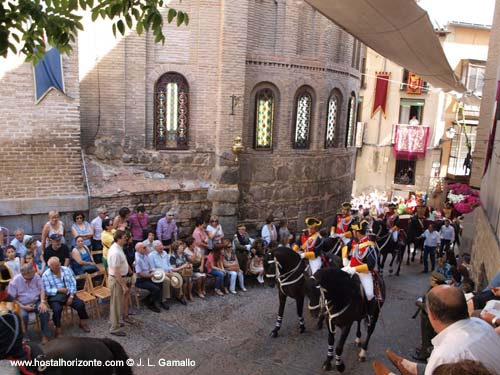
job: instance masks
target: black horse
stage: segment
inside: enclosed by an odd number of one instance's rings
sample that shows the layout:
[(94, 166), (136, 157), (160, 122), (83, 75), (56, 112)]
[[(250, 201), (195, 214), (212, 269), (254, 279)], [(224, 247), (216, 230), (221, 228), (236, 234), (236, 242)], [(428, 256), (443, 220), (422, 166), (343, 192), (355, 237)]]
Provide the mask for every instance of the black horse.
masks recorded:
[[(423, 233), (425, 229), (424, 226), (424, 219), (419, 219), (417, 215), (413, 215), (408, 224), (408, 228), (406, 246), (404, 251), (408, 250), (407, 266), (410, 264), (410, 255), (412, 263), (414, 261), (416, 256), (417, 250), (420, 250), (420, 264), (423, 260), (423, 246), (424, 240), (420, 237)], [(411, 253), (411, 244), (413, 244), (413, 253)]]
[(397, 241), (393, 241), (393, 233), (389, 231), (384, 221), (378, 220), (373, 222), (373, 231), (375, 235), (378, 248), (380, 252), (379, 262), (378, 266), (381, 273), (383, 273), (384, 267), (389, 254), (391, 255), (391, 260), (389, 264), (389, 273), (393, 273), (393, 266), (395, 259), (397, 266), (396, 275), (399, 276), (402, 260), (406, 246), (406, 233), (403, 229), (399, 229), (398, 232)]
[(265, 271), (267, 279), (275, 278), (278, 285), (279, 293), (279, 307), (278, 316), (274, 328), (270, 334), (274, 338), (278, 336), (278, 332), (281, 327), (287, 296), (296, 300), (296, 307), (299, 320), (299, 332), (303, 333), (305, 329), (303, 314), (304, 299), (306, 294), (305, 287), (305, 280), (309, 277), (307, 271), (309, 267), (304, 260), (300, 258), (299, 254), (287, 247), (279, 247), (274, 250), (269, 250), (265, 253), (264, 262)]
[[(327, 319), (328, 333), (328, 348), (327, 357), (323, 364), (322, 368), (327, 371), (331, 371), (335, 338), (335, 327), (339, 327), (341, 331), (341, 337), (335, 349), (335, 367), (340, 373), (346, 369), (341, 357), (344, 345), (353, 323), (357, 321), (356, 343), (362, 347), (358, 357), (360, 361), (364, 361), (370, 338), (375, 328), (385, 296), (385, 288), (381, 277), (376, 287), (375, 299), (381, 298), (370, 319), (368, 316), (368, 304), (361, 290), (360, 279), (356, 276), (351, 278), (346, 272), (334, 267), (321, 269), (317, 271), (310, 282), (315, 281), (317, 288), (308, 288), (311, 303), (319, 300), (324, 309), (323, 317)], [(361, 341), (361, 322), (366, 319), (368, 326), (366, 340)]]

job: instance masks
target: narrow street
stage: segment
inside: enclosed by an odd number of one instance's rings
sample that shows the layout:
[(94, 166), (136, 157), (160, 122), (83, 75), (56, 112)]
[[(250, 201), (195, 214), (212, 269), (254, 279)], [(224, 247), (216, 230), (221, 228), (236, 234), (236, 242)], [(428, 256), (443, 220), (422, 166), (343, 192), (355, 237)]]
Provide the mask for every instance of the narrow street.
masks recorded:
[[(143, 366), (133, 368), (136, 374), (217, 374), (221, 375), (248, 374), (322, 374), (321, 365), (327, 354), (327, 330), (315, 331), (314, 320), (306, 313), (307, 333), (299, 335), (294, 301), (288, 301), (280, 335), (276, 340), (268, 336), (273, 327), (278, 307), (277, 290), (267, 287), (263, 288), (251, 281), (248, 293), (239, 292), (237, 296), (216, 297), (212, 295), (204, 301), (197, 299), (186, 307), (174, 302), (169, 311), (156, 314), (142, 308), (134, 318), (142, 322), (140, 326), (128, 328), (126, 338), (112, 338), (122, 343), (130, 356), (137, 362), (141, 361)], [(387, 300), (368, 350), (368, 359), (366, 363), (358, 363), (357, 356), (359, 349), (354, 346), (354, 328), (345, 346), (343, 358), (346, 365), (346, 374), (371, 374), (371, 360), (381, 359), (388, 364), (383, 352), (388, 346), (408, 357), (419, 343), (419, 319), (410, 319), (416, 308), (414, 302), (427, 288), (429, 275), (421, 275), (421, 266), (414, 263), (409, 267), (403, 265), (401, 277), (386, 275)], [(158, 365), (159, 360), (183, 360), (187, 358), (196, 362), (195, 367), (162, 367)], [(94, 336), (108, 337), (106, 319), (91, 322)], [(80, 331), (74, 328), (68, 334), (80, 335)]]

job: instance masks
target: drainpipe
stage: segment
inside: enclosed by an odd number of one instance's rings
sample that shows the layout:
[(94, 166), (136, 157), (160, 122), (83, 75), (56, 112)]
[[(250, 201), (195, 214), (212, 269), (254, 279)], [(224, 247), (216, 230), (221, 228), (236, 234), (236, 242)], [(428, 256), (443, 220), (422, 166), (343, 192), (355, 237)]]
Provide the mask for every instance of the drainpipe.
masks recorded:
[(90, 211), (91, 205), (90, 207), (91, 200), (91, 196), (88, 177), (86, 166), (85, 157), (83, 151), (83, 149), (81, 149), (81, 153), (83, 170), (85, 182), (86, 190), (87, 188), (88, 206), (89, 213), (90, 215)]

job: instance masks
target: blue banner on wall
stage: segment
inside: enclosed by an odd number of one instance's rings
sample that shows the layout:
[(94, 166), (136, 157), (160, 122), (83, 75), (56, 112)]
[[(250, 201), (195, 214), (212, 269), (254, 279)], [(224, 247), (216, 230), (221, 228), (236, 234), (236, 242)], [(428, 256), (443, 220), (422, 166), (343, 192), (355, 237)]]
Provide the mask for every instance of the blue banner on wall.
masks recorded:
[(48, 93), (51, 89), (55, 89), (65, 94), (62, 63), (62, 58), (60, 53), (57, 48), (53, 48), (45, 53), (42, 60), (37, 63), (34, 68), (35, 92), (35, 103), (38, 104)]

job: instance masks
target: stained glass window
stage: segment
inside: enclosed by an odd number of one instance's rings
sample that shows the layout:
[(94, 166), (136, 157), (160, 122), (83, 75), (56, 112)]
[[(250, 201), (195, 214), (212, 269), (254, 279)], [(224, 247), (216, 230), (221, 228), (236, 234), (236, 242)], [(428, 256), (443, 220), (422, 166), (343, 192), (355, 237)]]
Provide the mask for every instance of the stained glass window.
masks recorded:
[(352, 94), (349, 100), (348, 107), (348, 119), (346, 132), (345, 147), (352, 147), (353, 145), (355, 130), (355, 118), (356, 102), (356, 98), (354, 94)]
[(295, 132), (293, 146), (294, 148), (305, 149), (309, 147), (309, 131), (311, 119), (312, 99), (311, 95), (307, 91), (298, 96), (296, 104), (296, 111)]
[(330, 148), (334, 147), (335, 133), (337, 121), (338, 111), (338, 105), (339, 101), (337, 95), (331, 95), (328, 103), (328, 107), (327, 120), (326, 129), (325, 148)]
[(188, 149), (188, 106), (189, 88), (186, 80), (182, 75), (172, 72), (163, 74), (155, 85), (155, 143), (156, 149)]
[(274, 120), (274, 97), (273, 92), (269, 89), (261, 89), (256, 95), (255, 133), (255, 149), (268, 149), (272, 148), (272, 136)]

